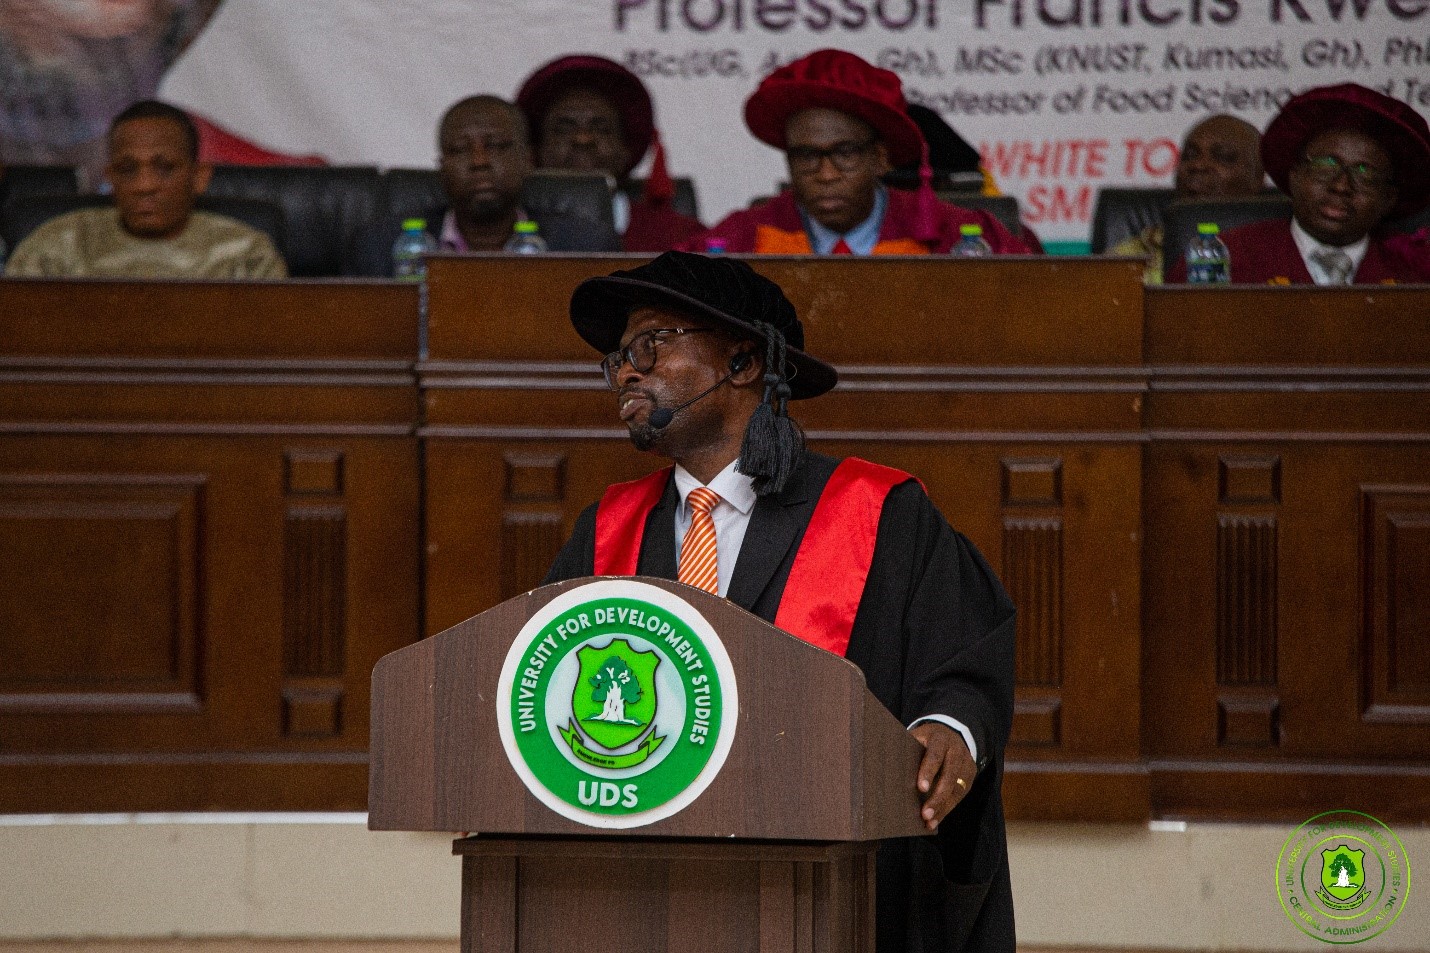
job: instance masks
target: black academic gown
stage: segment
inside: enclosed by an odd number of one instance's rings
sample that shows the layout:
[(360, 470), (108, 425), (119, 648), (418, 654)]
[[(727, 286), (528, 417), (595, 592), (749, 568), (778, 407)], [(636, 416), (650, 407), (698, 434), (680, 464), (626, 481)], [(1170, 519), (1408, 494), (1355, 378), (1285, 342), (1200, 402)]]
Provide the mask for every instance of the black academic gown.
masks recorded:
[[(873, 561), (852, 631), (847, 658), (860, 667), (873, 694), (906, 725), (927, 714), (947, 714), (968, 726), (976, 739), (980, 764), (972, 790), (941, 824), (936, 836), (883, 842), (877, 863), (877, 953), (1014, 953), (1014, 923), (1001, 796), (1004, 748), (1010, 731), (1013, 702), (1014, 610), (997, 577), (972, 544), (948, 525), (916, 482), (908, 481), (891, 491), (882, 510)], [(821, 492), (838, 461), (810, 453), (782, 493), (757, 499), (726, 598), (772, 623), (799, 544)], [(677, 565), (673, 525), (679, 498), (673, 479), (647, 519), (637, 571), (644, 575), (675, 580)], [(584, 511), (548, 575), (547, 583), (592, 575), (594, 566), (595, 504)]]

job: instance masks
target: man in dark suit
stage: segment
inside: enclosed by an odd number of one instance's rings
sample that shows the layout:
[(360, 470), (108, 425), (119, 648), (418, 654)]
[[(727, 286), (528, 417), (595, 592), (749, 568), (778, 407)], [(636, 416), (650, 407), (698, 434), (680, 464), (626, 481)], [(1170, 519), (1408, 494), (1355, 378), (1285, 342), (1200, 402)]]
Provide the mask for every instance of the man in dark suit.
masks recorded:
[[(440, 251), (502, 251), (519, 221), (534, 221), (549, 251), (604, 252), (621, 251), (620, 239), (611, 228), (587, 219), (567, 215), (529, 212), (520, 206), (523, 183), (533, 169), (524, 116), (515, 106), (495, 96), (483, 95), (465, 98), (450, 107), (443, 116), (438, 129), (439, 171), (447, 203), (427, 210), (422, 219)], [(395, 219), (363, 235), (354, 251), (351, 270), (364, 275), (392, 275), (392, 245), (401, 230), (402, 222)]]
[(630, 573), (672, 578), (716, 593), (817, 646), (843, 655), (862, 669), (871, 690), (926, 748), (916, 776), (909, 780), (923, 795), (922, 818), (932, 836), (886, 842), (879, 851), (876, 925), (879, 953), (940, 950), (1012, 953), (1014, 946), (1013, 913), (1001, 800), (1002, 759), (1012, 717), (1014, 609), (989, 566), (969, 541), (950, 527), (910, 475), (853, 458), (839, 461), (805, 451), (801, 431), (786, 415), (787, 400), (816, 397), (835, 386), (835, 369), (805, 352), (802, 325), (781, 290), (741, 261), (669, 251), (649, 264), (582, 283), (573, 296), (570, 315), (578, 333), (606, 357), (602, 366), (635, 446), (672, 459), (675, 466), (612, 488), (581, 516), (546, 580)]

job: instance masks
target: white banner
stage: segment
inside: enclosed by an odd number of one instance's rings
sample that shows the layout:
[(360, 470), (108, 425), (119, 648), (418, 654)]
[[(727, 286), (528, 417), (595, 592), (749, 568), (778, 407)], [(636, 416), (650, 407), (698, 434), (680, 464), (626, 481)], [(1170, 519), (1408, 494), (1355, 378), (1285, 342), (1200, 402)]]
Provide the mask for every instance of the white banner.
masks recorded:
[(1086, 242), (1096, 190), (1103, 185), (1169, 183), (1181, 137), (1197, 120), (1231, 111), (1263, 128), (1282, 102), (1305, 88), (1349, 81), (1375, 87), (1430, 113), (1430, 0), (302, 0), (225, 0), (204, 32), (167, 76), (161, 92), (268, 147), (296, 153), (318, 152), (339, 163), (431, 166), (436, 119), (453, 100), (482, 91), (510, 97), (531, 70), (562, 53), (595, 52), (623, 62), (647, 80), (674, 174), (696, 178), (704, 220), (711, 223), (787, 178), (780, 154), (752, 139), (742, 121), (742, 103), (768, 71), (819, 47), (846, 48), (902, 75), (908, 97), (937, 109), (980, 151), (1001, 187), (1021, 201), (1025, 220), (1048, 242)]

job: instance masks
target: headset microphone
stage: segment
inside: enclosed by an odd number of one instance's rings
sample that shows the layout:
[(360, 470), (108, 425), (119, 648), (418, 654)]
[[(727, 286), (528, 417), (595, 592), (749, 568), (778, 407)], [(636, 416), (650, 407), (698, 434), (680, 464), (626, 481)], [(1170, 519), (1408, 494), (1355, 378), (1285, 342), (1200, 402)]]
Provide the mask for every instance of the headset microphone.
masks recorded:
[(729, 373), (697, 396), (672, 409), (658, 407), (651, 411), (648, 422), (651, 427), (657, 430), (661, 430), (670, 425), (676, 415), (713, 392), (728, 381), (736, 374), (748, 368), (753, 358), (749, 352), (744, 352), (731, 357), (729, 364)]

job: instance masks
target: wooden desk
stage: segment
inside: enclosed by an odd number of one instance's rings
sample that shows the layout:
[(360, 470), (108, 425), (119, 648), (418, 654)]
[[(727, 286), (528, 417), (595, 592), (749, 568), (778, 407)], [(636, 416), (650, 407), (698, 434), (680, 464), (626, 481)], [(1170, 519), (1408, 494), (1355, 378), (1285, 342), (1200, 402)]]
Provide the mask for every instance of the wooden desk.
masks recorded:
[(1146, 342), (1150, 389), (1145, 407), (1149, 445), (1144, 476), (1144, 738), (1153, 779), (1153, 810), (1158, 816), (1272, 818), (1294, 822), (1335, 805), (1357, 806), (1374, 814), (1423, 821), (1430, 798), (1430, 487), (1430, 288), (1165, 290), (1148, 294)]
[(2, 811), (240, 809), (363, 809), (366, 797), (369, 673), (377, 657), (414, 639), (418, 626), (418, 454), (415, 428), (416, 289), (387, 284), (257, 284), (9, 281), (0, 289), (0, 592), (0, 807)]
[[(1026, 819), (1133, 820), (1152, 816), (1298, 821), (1328, 806), (1353, 805), (1390, 821), (1423, 820), (1430, 743), (1430, 288), (1142, 290), (1136, 262), (1065, 259), (972, 261), (759, 259), (755, 265), (786, 288), (805, 319), (813, 350), (841, 367), (841, 388), (795, 410), (818, 450), (869, 457), (920, 474), (942, 511), (986, 553), (1020, 605), (1017, 710), (1006, 791), (1009, 815)], [(0, 692), (0, 811), (361, 808), (364, 796), (368, 669), (383, 651), (459, 621), (539, 582), (577, 513), (613, 481), (645, 474), (660, 462), (630, 448), (590, 351), (565, 320), (574, 284), (641, 259), (552, 257), (516, 261), (474, 256), (432, 262), (428, 358), (417, 361), (417, 292), (394, 284), (301, 283), (272, 285), (0, 282)]]

